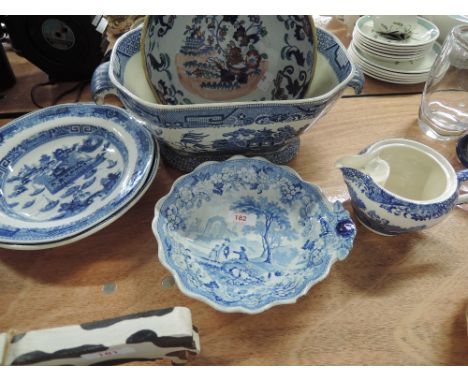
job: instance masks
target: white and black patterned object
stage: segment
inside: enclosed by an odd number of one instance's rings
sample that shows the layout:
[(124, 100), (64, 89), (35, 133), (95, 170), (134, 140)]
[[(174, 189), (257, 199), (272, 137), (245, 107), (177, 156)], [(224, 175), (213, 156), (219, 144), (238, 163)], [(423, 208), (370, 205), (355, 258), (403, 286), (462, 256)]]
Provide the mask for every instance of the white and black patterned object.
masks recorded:
[(11, 336), (0, 332), (0, 361), (5, 365), (107, 365), (123, 363), (137, 360), (142, 361), (160, 359), (169, 359), (175, 364), (181, 364), (187, 361), (188, 354), (198, 354), (200, 350), (199, 336), (196, 328), (192, 324), (191, 311), (184, 307), (175, 307), (140, 313), (89, 323), (28, 332)]

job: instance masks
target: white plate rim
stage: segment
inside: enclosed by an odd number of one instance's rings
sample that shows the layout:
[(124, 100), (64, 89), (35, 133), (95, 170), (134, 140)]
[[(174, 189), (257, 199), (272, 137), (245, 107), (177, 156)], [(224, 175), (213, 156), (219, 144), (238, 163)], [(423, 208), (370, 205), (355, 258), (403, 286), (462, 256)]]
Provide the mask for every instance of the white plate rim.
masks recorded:
[[(431, 28), (435, 30), (434, 35), (428, 40), (420, 43), (408, 44), (403, 44), (395, 42), (384, 42), (385, 45), (400, 47), (404, 46), (409, 47), (416, 47), (423, 46), (436, 41), (439, 36), (440, 32), (438, 28), (435, 24), (428, 20), (422, 17), (417, 16), (417, 21), (420, 26), (420, 22), (428, 24)], [(369, 21), (371, 16), (367, 15), (364, 15), (357, 20), (355, 25), (359, 32), (368, 38), (375, 42), (382, 43), (381, 41), (365, 34), (361, 29), (361, 25), (360, 23)], [(430, 30), (427, 27), (426, 30)]]

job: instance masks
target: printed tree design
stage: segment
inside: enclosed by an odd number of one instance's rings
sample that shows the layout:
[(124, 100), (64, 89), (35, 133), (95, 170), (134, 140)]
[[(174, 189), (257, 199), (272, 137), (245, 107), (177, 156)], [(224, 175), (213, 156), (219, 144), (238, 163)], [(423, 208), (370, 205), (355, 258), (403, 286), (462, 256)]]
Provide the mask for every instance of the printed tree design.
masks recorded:
[[(277, 203), (271, 202), (265, 197), (261, 197), (257, 200), (252, 197), (247, 196), (242, 198), (231, 206), (231, 210), (248, 214), (255, 214), (257, 218), (257, 225), (253, 227), (246, 226), (245, 230), (250, 230), (261, 234), (262, 240), (263, 250), (261, 258), (265, 258), (264, 263), (271, 263), (271, 252), (274, 243), (278, 247), (280, 243), (279, 235), (279, 231), (288, 231), (288, 233), (292, 233), (291, 226), (288, 217), (287, 211), (283, 208), (279, 207)], [(260, 219), (264, 219), (264, 225), (262, 226)]]
[(209, 136), (208, 134), (204, 134), (199, 132), (189, 131), (191, 132), (186, 133), (181, 137), (180, 144), (183, 148), (195, 148), (203, 150), (209, 148), (209, 146), (201, 143), (203, 140)]

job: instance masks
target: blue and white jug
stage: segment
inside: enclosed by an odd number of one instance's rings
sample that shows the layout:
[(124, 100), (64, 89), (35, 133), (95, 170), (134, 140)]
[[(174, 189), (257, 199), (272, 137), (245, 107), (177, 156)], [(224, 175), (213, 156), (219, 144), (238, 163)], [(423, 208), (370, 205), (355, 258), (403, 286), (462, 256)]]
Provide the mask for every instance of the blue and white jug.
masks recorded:
[(459, 195), (459, 187), (460, 183), (468, 180), (468, 169), (456, 173), (452, 166), (441, 154), (429, 147), (418, 142), (406, 139), (388, 139), (376, 143), (368, 147), (359, 155), (343, 157), (336, 162), (336, 166), (341, 170), (350, 195), (353, 208), (359, 220), (369, 229), (379, 234), (386, 235), (393, 235), (421, 230), (433, 226), (445, 218), (455, 205), (468, 202), (468, 194)]

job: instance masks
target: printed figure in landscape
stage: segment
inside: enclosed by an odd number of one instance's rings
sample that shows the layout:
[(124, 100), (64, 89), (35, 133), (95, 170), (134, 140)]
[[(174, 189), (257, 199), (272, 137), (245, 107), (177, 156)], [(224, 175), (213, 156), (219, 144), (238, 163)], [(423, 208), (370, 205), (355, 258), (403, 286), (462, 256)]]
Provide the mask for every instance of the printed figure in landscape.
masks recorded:
[(218, 261), (219, 249), (220, 248), (219, 244), (216, 244), (214, 248), (210, 251), (209, 258), (211, 260)]
[(229, 245), (226, 244), (228, 244), (230, 240), (229, 239), (225, 239), (225, 243), (223, 243), (223, 247), (224, 247), (223, 249), (224, 259), (226, 259), (228, 258), (230, 253), (230, 249)]
[(229, 246), (230, 240), (229, 238), (225, 238), (221, 244), (216, 244), (214, 248), (210, 251), (210, 253), (208, 257), (209, 259), (217, 262), (221, 262), (227, 260), (230, 255), (231, 251)]
[(246, 254), (246, 250), (244, 246), (241, 246), (239, 251), (234, 251), (234, 253), (239, 255), (239, 261), (243, 262), (247, 262), (249, 261), (247, 256)]

